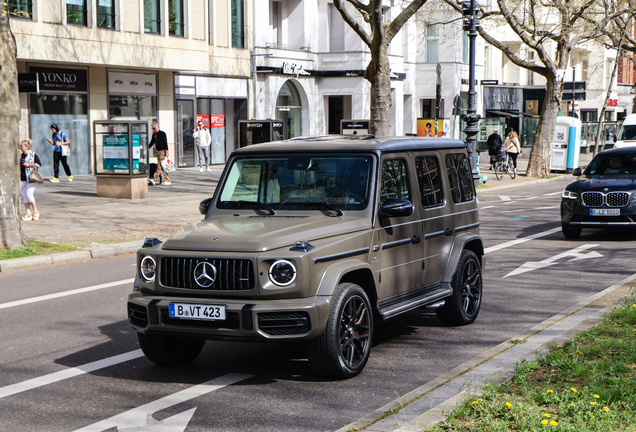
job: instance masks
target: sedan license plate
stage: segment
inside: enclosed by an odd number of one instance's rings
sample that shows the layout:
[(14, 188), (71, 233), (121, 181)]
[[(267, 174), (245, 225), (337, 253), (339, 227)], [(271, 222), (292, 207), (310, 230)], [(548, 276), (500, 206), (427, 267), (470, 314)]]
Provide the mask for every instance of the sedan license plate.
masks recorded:
[(590, 209), (590, 216), (619, 216), (620, 214), (620, 209)]
[(180, 303), (169, 303), (169, 316), (175, 318), (197, 320), (226, 320), (226, 307), (219, 305), (184, 304)]

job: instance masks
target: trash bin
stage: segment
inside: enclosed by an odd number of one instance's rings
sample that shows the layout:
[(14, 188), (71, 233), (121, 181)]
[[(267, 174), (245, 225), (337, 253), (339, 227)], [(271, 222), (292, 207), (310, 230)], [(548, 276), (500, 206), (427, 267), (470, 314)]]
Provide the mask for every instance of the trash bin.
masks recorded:
[(582, 124), (579, 119), (571, 117), (562, 116), (557, 118), (553, 138), (551, 143), (550, 166), (551, 171), (571, 173), (573, 169), (579, 167)]

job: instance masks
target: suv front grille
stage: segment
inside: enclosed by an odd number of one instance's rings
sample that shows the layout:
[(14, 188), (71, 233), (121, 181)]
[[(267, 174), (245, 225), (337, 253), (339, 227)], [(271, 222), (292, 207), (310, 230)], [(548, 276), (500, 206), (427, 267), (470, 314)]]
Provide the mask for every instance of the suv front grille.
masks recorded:
[(128, 302), (128, 315), (130, 323), (137, 326), (142, 327), (146, 327), (148, 323), (148, 315), (146, 307)]
[[(207, 290), (227, 290), (231, 291), (242, 290), (249, 290), (253, 288), (255, 284), (254, 267), (252, 261), (244, 259), (217, 259), (195, 258), (182, 258), (164, 257), (161, 261), (161, 284), (168, 287)], [(212, 285), (208, 287), (201, 286), (195, 281), (194, 274), (194, 270), (199, 263), (204, 261), (213, 265), (216, 269), (216, 276)]]
[(584, 192), (582, 195), (583, 204), (588, 207), (600, 207), (606, 204), (610, 207), (625, 207), (629, 202), (630, 193), (626, 192), (610, 192), (606, 194), (601, 192)]
[(311, 328), (309, 316), (307, 312), (279, 312), (275, 313), (258, 313), (258, 325), (261, 330), (266, 333), (274, 336), (303, 334), (309, 332)]

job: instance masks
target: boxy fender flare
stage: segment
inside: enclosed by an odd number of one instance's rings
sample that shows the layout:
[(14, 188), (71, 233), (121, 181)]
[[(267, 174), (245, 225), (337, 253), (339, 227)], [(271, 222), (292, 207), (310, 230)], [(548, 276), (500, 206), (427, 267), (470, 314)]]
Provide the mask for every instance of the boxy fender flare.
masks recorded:
[[(362, 271), (369, 274), (371, 279), (373, 279), (373, 272), (370, 265), (366, 262), (354, 259), (349, 259), (336, 262), (329, 266), (323, 273), (316, 295), (319, 296), (331, 296), (344, 276), (348, 273), (356, 271)], [(376, 296), (370, 294), (369, 290), (372, 290), (375, 295), (375, 282), (372, 286), (364, 286), (366, 285), (363, 280), (357, 282), (354, 280), (347, 280), (350, 282), (357, 283), (369, 295), (370, 299), (373, 302), (371, 298)]]
[(472, 233), (467, 232), (457, 235), (453, 243), (450, 254), (447, 267), (442, 281), (446, 283), (450, 283), (457, 269), (458, 264), (461, 258), (461, 255), (464, 249), (472, 250), (480, 260), (482, 271), (485, 265), (485, 254), (482, 240), (480, 236)]

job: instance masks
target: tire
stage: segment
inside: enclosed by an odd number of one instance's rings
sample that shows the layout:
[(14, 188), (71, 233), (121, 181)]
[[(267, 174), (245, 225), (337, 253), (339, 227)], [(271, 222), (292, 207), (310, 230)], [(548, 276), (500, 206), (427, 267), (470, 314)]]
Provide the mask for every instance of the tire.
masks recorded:
[(205, 339), (198, 339), (182, 338), (152, 334), (149, 335), (138, 333), (138, 341), (145, 356), (152, 362), (162, 365), (183, 365), (192, 362), (200, 353), (205, 342)]
[(561, 224), (562, 232), (565, 238), (571, 239), (575, 239), (579, 237), (582, 231), (582, 227), (571, 226), (567, 223), (562, 222)]
[(494, 167), (495, 175), (497, 179), (498, 180), (502, 180), (504, 174), (503, 171), (503, 167), (501, 163), (497, 163)]
[(509, 163), (508, 166), (508, 174), (510, 175), (511, 179), (515, 179), (517, 174), (516, 169), (515, 169), (513, 164), (511, 163)]
[(343, 283), (338, 286), (333, 298), (325, 332), (319, 337), (309, 342), (307, 346), (307, 354), (313, 371), (319, 375), (333, 378), (344, 379), (355, 377), (363, 370), (368, 360), (371, 348), (373, 331), (373, 319), (369, 300), (363, 289), (357, 285), (350, 283)]
[(436, 310), (438, 318), (444, 323), (448, 325), (466, 325), (474, 322), (479, 312), (482, 298), (482, 276), (480, 263), (476, 254), (469, 250), (463, 250), (462, 255), (452, 282), (453, 293), (446, 301), (444, 305)]

